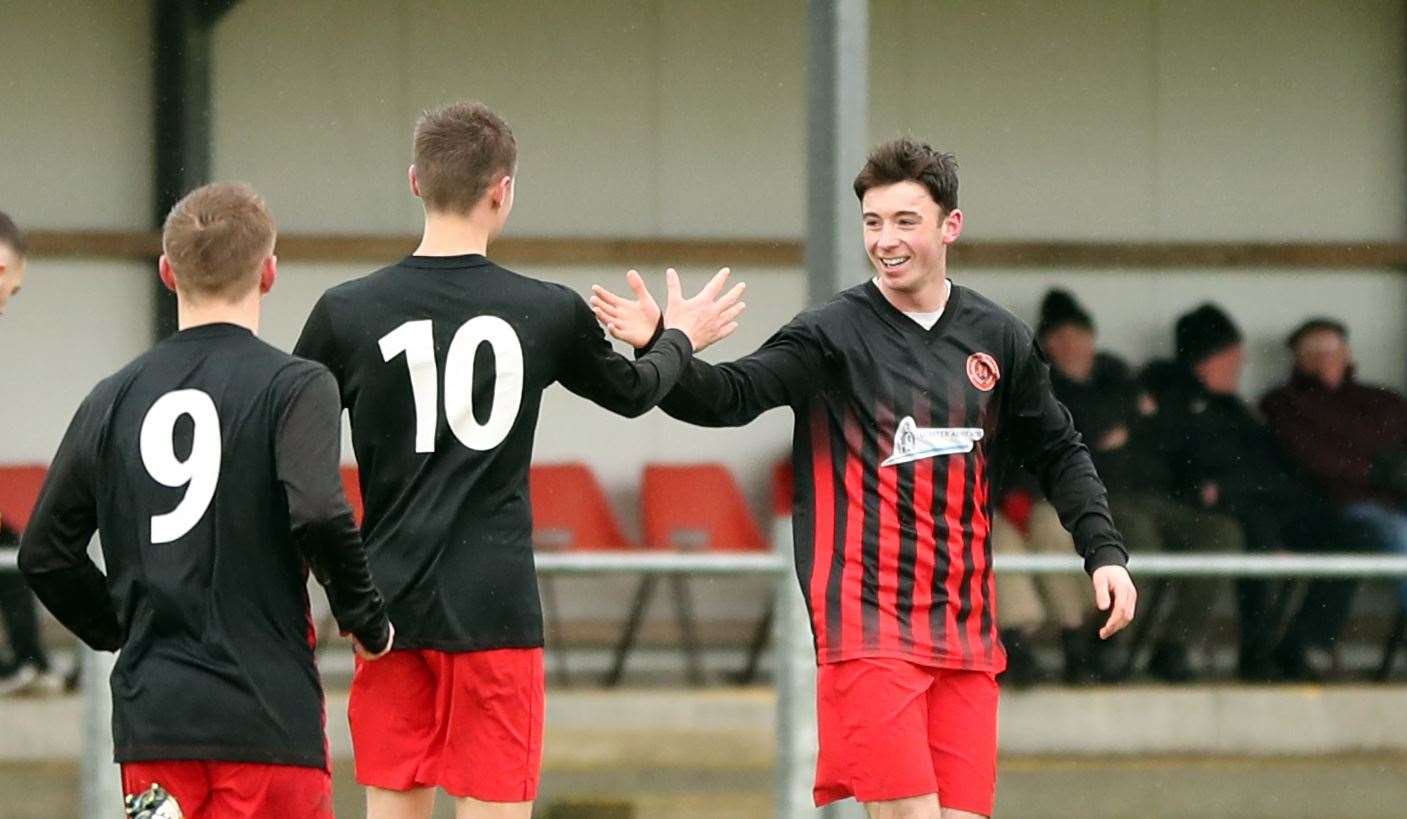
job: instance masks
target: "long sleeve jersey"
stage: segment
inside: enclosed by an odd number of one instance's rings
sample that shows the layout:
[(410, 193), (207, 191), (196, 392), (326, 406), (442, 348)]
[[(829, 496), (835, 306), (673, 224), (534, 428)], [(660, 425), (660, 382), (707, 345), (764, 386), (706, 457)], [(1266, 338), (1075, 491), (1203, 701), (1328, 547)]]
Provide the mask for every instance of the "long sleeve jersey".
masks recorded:
[(820, 663), (864, 657), (896, 657), (939, 667), (1000, 671), (1006, 659), (997, 634), (991, 561), (991, 487), (1014, 460), (1031, 467), (1074, 538), (1087, 570), (1126, 563), (1127, 554), (1112, 521), (1105, 490), (1068, 413), (1052, 394), (1048, 367), (1026, 326), (1004, 309), (967, 288), (954, 285), (942, 317), (928, 330), (894, 307), (872, 282), (843, 291), (834, 301), (799, 315), (749, 356), (716, 366), (693, 360), (661, 407), (674, 418), (706, 426), (737, 426), (776, 406), (794, 409), (794, 538), (796, 570), (811, 618)]
[[(306, 583), (309, 564), (326, 585), (337, 622), (375, 652), (389, 641), (389, 624), (339, 479), (340, 435), (335, 381), (325, 367), (281, 353), (234, 324), (210, 324), (176, 333), (97, 386), (78, 409), (53, 462), (21, 544), (20, 567), (39, 598), (75, 635), (97, 650), (121, 650), (111, 678), (115, 756), (119, 762), (194, 759), (326, 767), (323, 695), (315, 665)], [(87, 555), (93, 532), (99, 532), (106, 574)]]

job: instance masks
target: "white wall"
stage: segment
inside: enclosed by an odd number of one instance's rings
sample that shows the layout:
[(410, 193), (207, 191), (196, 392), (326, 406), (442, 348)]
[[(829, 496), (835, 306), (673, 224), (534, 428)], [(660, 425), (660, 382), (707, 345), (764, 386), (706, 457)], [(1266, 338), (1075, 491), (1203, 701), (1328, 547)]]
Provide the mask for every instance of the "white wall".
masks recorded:
[(145, 2), (104, 3), (81, 0), (58, 0), (42, 3), (6, 2), (0, 10), (0, 207), (24, 226), (57, 229), (98, 228), (146, 228), (151, 222), (150, 72), (150, 21)]
[(48, 463), (79, 404), (98, 380), (114, 372), (146, 348), (150, 339), (150, 301), (155, 273), (143, 265), (35, 259), (30, 262), (23, 290), (12, 300), (0, 322), (0, 463)]

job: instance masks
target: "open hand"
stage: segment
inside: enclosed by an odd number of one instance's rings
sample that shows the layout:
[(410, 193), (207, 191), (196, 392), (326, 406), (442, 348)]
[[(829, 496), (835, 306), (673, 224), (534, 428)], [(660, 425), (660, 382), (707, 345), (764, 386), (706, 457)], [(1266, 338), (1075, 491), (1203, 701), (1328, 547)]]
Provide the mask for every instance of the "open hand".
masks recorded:
[(1099, 632), (1100, 639), (1107, 639), (1128, 625), (1134, 619), (1137, 595), (1136, 589), (1126, 568), (1122, 566), (1108, 565), (1097, 568), (1092, 577), (1096, 606), (1101, 611), (1110, 611), (1110, 616)]
[(741, 300), (746, 284), (738, 283), (725, 294), (721, 293), (731, 272), (725, 266), (692, 298), (684, 299), (677, 271), (672, 268), (666, 270), (667, 302), (664, 314), (664, 324), (667, 329), (679, 329), (688, 336), (696, 353), (731, 334), (738, 326), (737, 319), (747, 306)]
[(604, 325), (612, 336), (638, 349), (644, 348), (652, 338), (660, 320), (661, 312), (655, 300), (646, 287), (639, 273), (632, 269), (626, 273), (627, 284), (636, 297), (632, 300), (621, 297), (598, 285), (593, 285), (589, 303), (598, 320)]

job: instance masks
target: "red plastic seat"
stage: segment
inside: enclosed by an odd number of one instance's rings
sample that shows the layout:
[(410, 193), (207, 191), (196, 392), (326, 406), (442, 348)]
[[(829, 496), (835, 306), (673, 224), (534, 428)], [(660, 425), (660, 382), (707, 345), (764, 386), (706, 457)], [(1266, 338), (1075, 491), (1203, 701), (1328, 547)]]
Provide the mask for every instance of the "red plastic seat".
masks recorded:
[(7, 521), (11, 529), (22, 531), (27, 524), (31, 515), (48, 469), (39, 465), (18, 465), (16, 466), (0, 466), (0, 517)]
[(645, 467), (642, 485), (642, 510), (646, 548), (659, 550), (702, 551), (765, 551), (769, 548), (751, 512), (740, 488), (729, 471), (721, 464), (699, 464), (673, 465), (652, 464)]
[(603, 551), (636, 548), (626, 536), (596, 476), (586, 464), (580, 463), (535, 464), (530, 471), (530, 487), (533, 517), (533, 541), (535, 548), (551, 551)]

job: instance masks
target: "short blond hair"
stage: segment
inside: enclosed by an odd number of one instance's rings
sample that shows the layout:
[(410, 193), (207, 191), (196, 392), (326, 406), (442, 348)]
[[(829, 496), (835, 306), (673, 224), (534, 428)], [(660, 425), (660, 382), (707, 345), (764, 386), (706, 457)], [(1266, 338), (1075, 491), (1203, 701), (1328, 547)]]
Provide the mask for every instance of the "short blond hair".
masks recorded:
[(163, 224), (162, 249), (182, 290), (197, 297), (232, 299), (243, 295), (258, 283), (261, 263), (273, 253), (277, 233), (275, 223), (264, 202), (250, 186), (242, 183), (211, 183), (191, 191), (173, 207)]
[(508, 124), (482, 103), (465, 101), (424, 112), (419, 119), (414, 130), (414, 163), (421, 196), (428, 211), (466, 214), (474, 208), (487, 190), (501, 177), (513, 173), (517, 159), (516, 140)]

